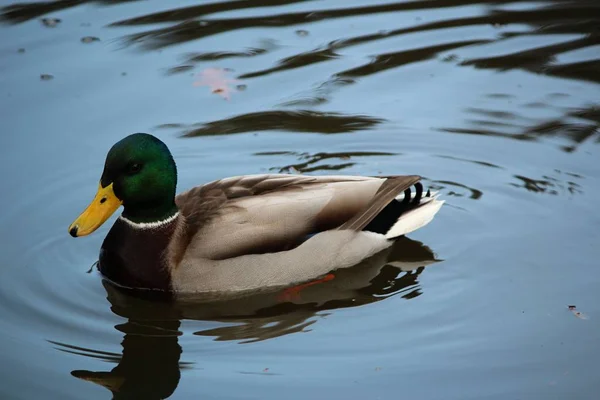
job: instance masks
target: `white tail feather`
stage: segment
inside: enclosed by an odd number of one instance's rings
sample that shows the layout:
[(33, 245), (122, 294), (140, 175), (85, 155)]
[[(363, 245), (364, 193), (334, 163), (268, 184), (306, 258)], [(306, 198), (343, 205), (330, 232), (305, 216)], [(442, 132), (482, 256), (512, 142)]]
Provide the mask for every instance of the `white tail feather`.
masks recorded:
[[(421, 197), (421, 202), (423, 202), (423, 200), (429, 199), (437, 197), (437, 196), (439, 192), (437, 191), (429, 191), (429, 196), (426, 196), (424, 193), (422, 199)], [(405, 198), (405, 196), (403, 192), (396, 197), (395, 198), (396, 200), (401, 201)], [(411, 191), (410, 196), (410, 200), (414, 199), (416, 195), (416, 191)]]
[(426, 225), (433, 220), (434, 216), (440, 209), (444, 202), (432, 197), (427, 197), (422, 199), (419, 207), (407, 212), (401, 216), (385, 235), (387, 239), (392, 239), (414, 231)]

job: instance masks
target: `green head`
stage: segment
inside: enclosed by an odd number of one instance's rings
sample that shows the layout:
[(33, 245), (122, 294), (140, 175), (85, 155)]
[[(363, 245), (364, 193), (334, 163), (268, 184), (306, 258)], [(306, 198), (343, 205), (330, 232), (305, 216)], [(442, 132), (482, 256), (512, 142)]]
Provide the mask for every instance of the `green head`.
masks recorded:
[(169, 150), (165, 144), (157, 138), (151, 135), (142, 133), (137, 133), (129, 136), (116, 143), (108, 153), (100, 183), (103, 188), (112, 183), (115, 196), (123, 202), (125, 217), (135, 222), (152, 222), (164, 219), (175, 213), (176, 209), (174, 200), (176, 192), (177, 174), (175, 163)]
[(177, 177), (176, 165), (170, 152), (166, 145), (157, 138), (151, 135), (142, 133), (138, 133), (128, 136), (115, 144), (108, 153), (97, 194), (91, 204), (77, 220), (70, 226), (69, 231), (73, 236), (81, 236), (89, 234), (99, 227), (120, 205), (124, 206), (123, 216), (131, 221), (139, 223), (160, 221), (174, 215), (177, 211), (175, 200)]

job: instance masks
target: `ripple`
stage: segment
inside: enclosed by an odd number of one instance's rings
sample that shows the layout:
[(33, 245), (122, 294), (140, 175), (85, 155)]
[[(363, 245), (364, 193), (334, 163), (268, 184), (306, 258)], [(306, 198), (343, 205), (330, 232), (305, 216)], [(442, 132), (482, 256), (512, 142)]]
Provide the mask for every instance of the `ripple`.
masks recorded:
[[(114, 394), (128, 394), (137, 398), (149, 393), (169, 396), (178, 387), (181, 371), (190, 368), (197, 368), (194, 363), (180, 360), (182, 351), (178, 338), (182, 335), (180, 318), (202, 321), (211, 320), (224, 322), (219, 326), (192, 331), (195, 336), (208, 337), (218, 341), (233, 341), (243, 345), (309, 331), (311, 326), (329, 315), (325, 310), (358, 306), (376, 302), (395, 295), (410, 300), (422, 295), (418, 279), (427, 265), (437, 262), (431, 250), (419, 242), (403, 238), (390, 249), (377, 255), (355, 267), (338, 271), (334, 280), (323, 284), (307, 287), (300, 296), (282, 301), (279, 293), (259, 293), (239, 298), (223, 299), (206, 299), (198, 304), (198, 299), (172, 303), (155, 302), (131, 296), (106, 282), (103, 283), (114, 313), (129, 319), (126, 323), (115, 327), (124, 334), (122, 354), (104, 351), (53, 340), (48, 340), (58, 351), (117, 364), (111, 371), (72, 370), (71, 374), (77, 378), (103, 386)], [(188, 349), (186, 358), (194, 355), (194, 350)]]
[[(354, 158), (378, 156), (390, 156), (397, 155), (396, 153), (378, 152), (355, 152), (333, 153), (318, 153), (314, 154), (280, 151), (268, 152), (255, 153), (256, 156), (269, 156), (292, 155), (303, 162), (288, 165), (281, 167), (273, 167), (269, 170), (280, 173), (311, 173), (317, 171), (337, 171), (354, 166), (357, 162), (345, 162)], [(325, 164), (321, 164), (323, 160), (332, 161), (339, 160), (344, 162), (334, 164), (330, 163)]]
[(340, 55), (336, 53), (331, 49), (326, 48), (324, 49), (317, 49), (305, 53), (299, 54), (283, 59), (278, 62), (278, 66), (271, 68), (259, 71), (246, 73), (239, 76), (239, 79), (248, 79), (262, 76), (281, 71), (289, 70), (303, 67), (321, 62), (332, 60), (340, 57)]
[(59, 0), (51, 2), (42, 2), (20, 3), (13, 4), (1, 8), (0, 21), (2, 20), (14, 23), (22, 23), (49, 13), (65, 10), (82, 4), (94, 2), (109, 5), (113, 5), (121, 3), (125, 3), (138, 0)]
[[(560, 113), (556, 118), (548, 119), (539, 119), (527, 118), (515, 112), (501, 109), (491, 109), (471, 107), (464, 111), (480, 116), (487, 117), (487, 119), (472, 119), (467, 121), (478, 128), (438, 128), (444, 132), (498, 137), (526, 141), (536, 141), (556, 137), (567, 140), (571, 144), (561, 146), (561, 149), (567, 152), (572, 152), (580, 145), (591, 140), (600, 140), (600, 109), (598, 104), (591, 104), (584, 107), (574, 108), (568, 108), (565, 112), (558, 109)], [(549, 109), (551, 105), (541, 102), (523, 104), (526, 107), (531, 107), (535, 104), (536, 108)]]
[(296, 111), (268, 111), (245, 114), (226, 119), (200, 124), (199, 128), (188, 129), (182, 136), (187, 137), (223, 135), (237, 134), (248, 132), (276, 130), (292, 132), (298, 132), (332, 134), (345, 133), (368, 129), (384, 121), (378, 118), (359, 115), (347, 115), (330, 112), (320, 112), (304, 110)]
[(230, 11), (261, 7), (284, 5), (304, 2), (309, 0), (262, 0), (253, 4), (242, 0), (236, 0), (223, 3), (212, 3), (201, 5), (187, 7), (149, 14), (144, 16), (128, 19), (113, 23), (112, 26), (130, 26), (161, 23), (174, 22), (197, 18), (224, 11), (230, 12)]
[(560, 193), (577, 194), (582, 194), (583, 192), (582, 187), (577, 183), (571, 180), (567, 181), (562, 181), (555, 177), (546, 175), (543, 175), (541, 179), (535, 179), (526, 177), (524, 176), (516, 175), (514, 176), (520, 183), (511, 183), (512, 186), (525, 189), (530, 192), (537, 193), (543, 193), (551, 195), (559, 195)]

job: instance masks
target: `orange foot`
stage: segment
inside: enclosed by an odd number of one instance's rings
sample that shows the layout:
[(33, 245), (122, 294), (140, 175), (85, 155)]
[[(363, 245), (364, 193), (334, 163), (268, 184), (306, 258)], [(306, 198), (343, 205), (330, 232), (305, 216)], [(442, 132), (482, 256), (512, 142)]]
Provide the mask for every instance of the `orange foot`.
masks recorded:
[(287, 301), (291, 301), (300, 299), (300, 292), (304, 289), (311, 286), (318, 284), (327, 282), (333, 280), (335, 277), (335, 275), (330, 273), (326, 275), (322, 278), (285, 289), (283, 291), (278, 297), (278, 301), (282, 302)]

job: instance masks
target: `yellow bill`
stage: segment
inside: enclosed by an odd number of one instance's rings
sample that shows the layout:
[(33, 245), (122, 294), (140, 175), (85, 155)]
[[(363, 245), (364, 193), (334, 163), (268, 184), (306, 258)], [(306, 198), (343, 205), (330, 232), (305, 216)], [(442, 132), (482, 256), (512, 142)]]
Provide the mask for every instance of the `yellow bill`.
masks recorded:
[(89, 206), (85, 210), (69, 227), (69, 233), (74, 237), (84, 236), (93, 232), (98, 228), (122, 205), (122, 201), (115, 196), (113, 189), (113, 183), (103, 188), (100, 184), (97, 193), (95, 197)]

